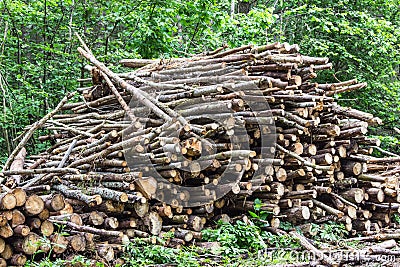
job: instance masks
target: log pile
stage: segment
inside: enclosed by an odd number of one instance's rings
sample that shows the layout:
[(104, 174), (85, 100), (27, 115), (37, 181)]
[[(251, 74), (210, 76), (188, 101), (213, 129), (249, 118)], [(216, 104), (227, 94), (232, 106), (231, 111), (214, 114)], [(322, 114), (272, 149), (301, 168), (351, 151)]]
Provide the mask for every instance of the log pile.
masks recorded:
[[(120, 62), (131, 71), (124, 73), (114, 73), (95, 58), (84, 42), (79, 51), (92, 65), (85, 68), (91, 72), (91, 79), (81, 79), (80, 101), (72, 101), (73, 94), (68, 94), (53, 111), (41, 120), (28, 128), (0, 174), (3, 192), (0, 197), (0, 264), (20, 265), (39, 249), (57, 254), (90, 252), (107, 261), (115, 260), (124, 243), (137, 236), (154, 243), (153, 237), (168, 231), (176, 233), (167, 245), (180, 246), (201, 238), (201, 230), (219, 219), (228, 220), (252, 210), (256, 199), (262, 200), (261, 210), (271, 212), (267, 223), (274, 228), (279, 227), (281, 221), (287, 221), (299, 226), (306, 233), (313, 235), (311, 224), (332, 220), (342, 222), (351, 233), (376, 232), (390, 224), (392, 213), (400, 211), (400, 198), (398, 177), (400, 157), (393, 155), (381, 158), (372, 157), (374, 151), (385, 152), (379, 148), (379, 140), (366, 137), (368, 125), (380, 124), (381, 120), (368, 113), (340, 106), (334, 99), (335, 94), (359, 89), (367, 85), (353, 80), (327, 84), (314, 82), (318, 72), (332, 67), (327, 58), (300, 55), (298, 45), (276, 43), (257, 47), (249, 45), (228, 50), (220, 49), (190, 58), (162, 60), (127, 59)], [(37, 139), (49, 146), (40, 154), (26, 156), (25, 145), (40, 127), (42, 134)], [(71, 235), (65, 238), (56, 228), (55, 224)]]

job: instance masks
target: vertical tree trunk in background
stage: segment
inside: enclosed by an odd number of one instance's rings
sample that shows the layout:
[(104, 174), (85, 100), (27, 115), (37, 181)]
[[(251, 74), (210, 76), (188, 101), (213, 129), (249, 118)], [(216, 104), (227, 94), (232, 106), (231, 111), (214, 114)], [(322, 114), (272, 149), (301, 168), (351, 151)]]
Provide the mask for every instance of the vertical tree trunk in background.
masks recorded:
[(232, 18), (235, 12), (235, 0), (231, 0), (231, 7), (230, 14)]
[[(2, 75), (0, 71), (0, 86), (3, 96), (2, 103), (3, 101), (3, 109), (4, 123), (6, 123), (7, 114), (7, 110), (6, 89), (5, 91), (6, 85)], [(7, 153), (9, 154), (11, 153), (12, 145), (12, 140), (10, 140), (9, 135), (8, 129), (4, 127), (3, 132), (3, 137), (5, 140), (5, 141), (7, 148)], [(6, 34), (5, 32), (4, 35), (4, 41), (5, 43)], [(1, 56), (3, 53), (0, 54)]]
[(237, 9), (238, 13), (242, 13), (247, 14), (250, 12), (252, 4), (252, 2), (248, 1), (240, 1), (239, 0)]

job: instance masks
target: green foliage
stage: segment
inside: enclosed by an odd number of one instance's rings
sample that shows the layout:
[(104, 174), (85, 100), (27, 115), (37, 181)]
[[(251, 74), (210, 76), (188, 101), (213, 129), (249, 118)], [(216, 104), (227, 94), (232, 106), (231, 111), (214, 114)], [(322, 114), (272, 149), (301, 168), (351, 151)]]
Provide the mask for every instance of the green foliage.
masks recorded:
[[(220, 242), (220, 249), (210, 251), (225, 256), (223, 261), (225, 266), (256, 266), (268, 264), (290, 263), (292, 259), (291, 258), (290, 249), (296, 248), (300, 248), (298, 241), (290, 236), (286, 235), (275, 235), (266, 231), (262, 231), (257, 225), (249, 225), (239, 220), (234, 224), (230, 224), (219, 221), (217, 229), (206, 229), (202, 231), (204, 241)], [(266, 246), (274, 248), (278, 249), (270, 253), (264, 254)]]
[(168, 248), (161, 245), (157, 245), (149, 244), (144, 242), (139, 239), (137, 239), (127, 245), (126, 248), (123, 259), (125, 260), (125, 264), (122, 266), (131, 267), (164, 264), (172, 264), (181, 267), (195, 267), (200, 265), (196, 258), (197, 253), (188, 249), (180, 249)]
[(276, 18), (272, 9), (264, 6), (260, 6), (251, 10), (248, 14), (239, 13), (232, 16), (225, 13), (222, 20), (219, 25), (215, 25), (220, 27), (213, 31), (217, 33), (213, 41), (216, 45), (226, 43), (231, 47), (252, 43), (257, 44), (265, 43), (267, 38), (267, 34), (270, 27)]
[(329, 242), (342, 240), (344, 238), (349, 234), (345, 227), (346, 226), (342, 223), (330, 222), (327, 223), (322, 225), (313, 224), (313, 227), (315, 227), (317, 232), (315, 239), (316, 240), (324, 242)]
[(275, 235), (269, 232), (265, 231), (262, 234), (263, 239), (267, 241), (270, 246), (276, 248), (298, 248), (301, 246), (300, 245), (297, 240), (290, 236), (286, 235)]
[(283, 221), (281, 222), (279, 227), (284, 230), (286, 231), (294, 229), (295, 227), (292, 223), (285, 221)]
[(239, 219), (235, 224), (226, 223), (219, 220), (217, 229), (206, 229), (202, 231), (202, 235), (204, 240), (213, 242), (215, 241), (220, 243), (221, 249), (220, 253), (224, 255), (236, 255), (242, 253), (244, 253), (248, 250), (253, 252), (263, 248), (263, 244), (259, 237), (261, 232), (260, 228), (255, 225), (249, 225)]
[(257, 198), (254, 201), (254, 211), (256, 212), (248, 211), (250, 215), (255, 222), (259, 227), (264, 227), (269, 226), (269, 222), (267, 220), (268, 216), (272, 215), (271, 214), (271, 212), (262, 210), (263, 205), (261, 200)]
[(400, 224), (400, 214), (396, 213), (394, 214), (393, 215), (393, 221), (398, 224)]
[(334, 2), (326, 0), (319, 1), (302, 1), (300, 6), (298, 2), (286, 1), (277, 8), (280, 18), (277, 22), (282, 29), (280, 40), (299, 43), (303, 52), (318, 56), (328, 56), (333, 63), (333, 69), (320, 76), (318, 80), (322, 82), (333, 82), (337, 80), (341, 81), (356, 78), (369, 84), (367, 88), (354, 92), (344, 94), (341, 98), (354, 99), (343, 103), (372, 113), (382, 118), (387, 125), (399, 125), (400, 103), (400, 86), (399, 82), (400, 40), (398, 0), (384, 0), (379, 2), (364, 0), (355, 2), (346, 0)]
[[(58, 267), (73, 266), (79, 263), (80, 264), (76, 266), (87, 267), (93, 266), (91, 262), (91, 261), (80, 255), (76, 255), (72, 260), (64, 260), (59, 258), (54, 260), (47, 258), (39, 262), (33, 261), (28, 261), (25, 265), (25, 267)], [(101, 267), (105, 266), (102, 264), (97, 265), (96, 263), (96, 266)]]
[[(149, 266), (166, 264), (183, 267), (210, 266), (258, 266), (265, 265), (294, 263), (297, 259), (293, 253), (295, 251), (302, 253), (301, 246), (296, 239), (288, 235), (275, 235), (269, 232), (261, 230), (258, 226), (246, 224), (245, 222), (239, 220), (234, 224), (224, 223), (220, 221), (216, 229), (206, 229), (202, 231), (203, 237), (203, 241), (219, 242), (220, 248), (210, 250), (198, 247), (169, 248), (158, 244), (162, 244), (167, 239), (173, 238), (173, 233), (167, 233), (162, 239), (156, 238), (157, 244), (150, 243), (146, 242), (139, 238), (135, 239), (125, 246), (122, 257), (126, 263), (121, 266), (130, 267)], [(343, 240), (348, 234), (343, 224), (331, 222), (323, 225), (314, 225), (318, 231), (318, 235), (313, 238), (317, 243), (326, 242), (337, 242), (342, 246), (351, 247), (360, 249), (363, 245), (357, 242), (338, 242)], [(79, 262), (83, 266), (93, 266), (93, 262), (81, 256), (76, 256), (72, 261), (58, 259), (53, 262), (50, 257), (45, 257), (41, 262), (29, 261), (27, 266), (38, 267), (56, 267)], [(293, 229), (292, 225), (286, 224), (286, 229)], [(263, 242), (267, 243), (271, 250), (267, 250)], [(398, 221), (400, 217), (396, 215)]]
[[(380, 136), (371, 136), (371, 137), (379, 139), (381, 141), (381, 145), (380, 147), (385, 150), (390, 151), (394, 153), (400, 153), (400, 140), (397, 138), (393, 136), (384, 136), (378, 135)], [(374, 153), (378, 156), (386, 156), (388, 155), (384, 155), (380, 152), (375, 150)]]
[(222, 263), (213, 265), (215, 266), (238, 267), (248, 267), (273, 265), (278, 264), (283, 264), (281, 265), (293, 263), (297, 260), (293, 256), (292, 251), (284, 249), (280, 249), (266, 253), (249, 253), (244, 256), (228, 257), (223, 258)]

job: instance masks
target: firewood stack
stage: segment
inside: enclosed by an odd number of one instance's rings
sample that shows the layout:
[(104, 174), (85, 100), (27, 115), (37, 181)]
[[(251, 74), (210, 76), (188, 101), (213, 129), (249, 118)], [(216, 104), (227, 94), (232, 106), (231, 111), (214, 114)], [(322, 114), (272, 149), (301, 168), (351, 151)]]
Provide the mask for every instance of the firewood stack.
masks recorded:
[[(353, 80), (329, 84), (313, 83), (318, 71), (333, 68), (326, 58), (299, 55), (299, 46), (277, 43), (257, 47), (249, 45), (229, 50), (220, 49), (190, 58), (163, 60), (125, 59), (120, 63), (132, 71), (124, 73), (114, 73), (97, 60), (84, 44), (78, 51), (94, 65), (85, 67), (91, 72), (91, 79), (81, 79), (80, 101), (71, 101), (72, 94), (68, 94), (56, 109), (36, 124), (27, 128), (20, 144), (9, 158), (1, 175), (3, 190), (0, 200), (0, 250), (3, 264), (20, 265), (39, 249), (57, 254), (91, 253), (108, 261), (114, 260), (122, 244), (135, 236), (154, 243), (153, 237), (171, 230), (176, 234), (167, 245), (179, 246), (201, 238), (200, 230), (220, 219), (229, 220), (252, 210), (256, 198), (262, 201), (261, 209), (270, 212), (269, 225), (277, 228), (282, 220), (301, 226), (305, 233), (313, 234), (310, 224), (332, 220), (343, 222), (352, 233), (375, 232), (390, 224), (392, 213), (399, 211), (399, 190), (400, 158), (396, 156), (378, 158), (371, 156), (374, 150), (385, 153), (379, 146), (379, 140), (366, 137), (368, 125), (380, 124), (381, 120), (368, 113), (340, 106), (334, 99), (335, 94), (359, 89), (367, 85)], [(49, 145), (41, 154), (26, 156), (25, 143), (37, 128), (43, 128), (38, 140)], [(61, 235), (55, 224), (71, 234), (67, 237)]]

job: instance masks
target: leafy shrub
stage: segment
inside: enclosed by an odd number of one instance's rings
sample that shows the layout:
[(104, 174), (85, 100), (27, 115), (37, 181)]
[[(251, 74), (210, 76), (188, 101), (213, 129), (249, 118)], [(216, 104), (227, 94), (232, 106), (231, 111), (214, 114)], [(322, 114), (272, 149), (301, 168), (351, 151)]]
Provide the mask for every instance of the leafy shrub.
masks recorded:
[(317, 240), (327, 242), (338, 241), (342, 239), (348, 235), (349, 234), (345, 227), (346, 226), (342, 223), (330, 222), (327, 223), (322, 225), (319, 225), (313, 224), (314, 227), (317, 228), (317, 234), (315, 238), (315, 240)]
[(149, 244), (144, 242), (139, 239), (137, 239), (130, 243), (126, 246), (126, 250), (123, 258), (125, 261), (124, 267), (137, 267), (149, 265), (166, 264), (173, 264), (179, 267), (195, 267), (200, 266), (196, 258), (197, 253), (193, 252), (189, 250), (179, 249), (170, 248), (159, 245)]
[(215, 241), (221, 243), (221, 253), (227, 255), (235, 255), (246, 252), (246, 250), (252, 251), (256, 251), (263, 248), (263, 244), (260, 238), (260, 233), (261, 231), (259, 227), (254, 225), (249, 225), (239, 219), (235, 224), (226, 223), (221, 221), (218, 222), (218, 227), (215, 229), (206, 229), (202, 231), (202, 235), (204, 240), (213, 242)]
[[(371, 136), (371, 137), (379, 139), (381, 141), (381, 145), (380, 147), (385, 150), (395, 153), (400, 153), (400, 140), (397, 138), (393, 136)], [(377, 151), (375, 151), (375, 154), (378, 156), (384, 156), (381, 152)]]

